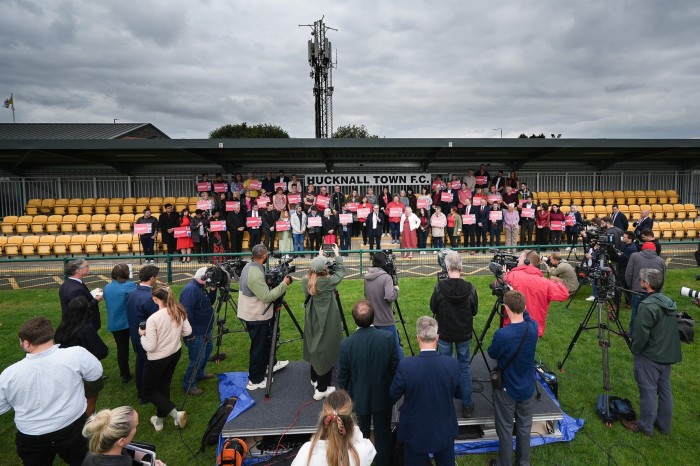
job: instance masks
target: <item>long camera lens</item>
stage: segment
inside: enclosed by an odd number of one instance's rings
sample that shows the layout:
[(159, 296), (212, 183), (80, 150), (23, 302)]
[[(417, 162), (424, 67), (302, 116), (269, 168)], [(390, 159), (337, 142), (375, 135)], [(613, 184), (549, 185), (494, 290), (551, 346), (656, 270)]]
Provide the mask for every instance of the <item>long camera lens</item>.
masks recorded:
[(700, 291), (694, 290), (687, 287), (682, 287), (680, 291), (680, 295), (683, 296), (691, 298), (696, 299), (700, 298)]

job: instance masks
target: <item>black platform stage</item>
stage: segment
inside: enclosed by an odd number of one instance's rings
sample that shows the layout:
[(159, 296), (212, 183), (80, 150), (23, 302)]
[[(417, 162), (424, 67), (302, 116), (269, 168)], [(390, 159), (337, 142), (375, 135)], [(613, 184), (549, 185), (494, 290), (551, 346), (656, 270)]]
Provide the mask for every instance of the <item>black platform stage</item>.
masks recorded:
[[(300, 434), (310, 434), (315, 432), (323, 401), (315, 401), (312, 397), (314, 390), (310, 383), (309, 364), (302, 361), (291, 362), (285, 369), (275, 373), (270, 398), (266, 400), (264, 396), (264, 388), (249, 392), (257, 404), (225, 425), (222, 431), (223, 437), (236, 437), (240, 438)], [(458, 442), (496, 438), (494, 427), (494, 409), (492, 403), (492, 391), (486, 366), (481, 356), (477, 355), (471, 364), (474, 393), (472, 397), (475, 405), (472, 417), (467, 419), (461, 417), (461, 402), (454, 400), (459, 426), (472, 426), (461, 430), (479, 431), (479, 438), (473, 438), (473, 435), (464, 435), (471, 438), (461, 440), (462, 436), (458, 437)], [(533, 430), (544, 436), (560, 437), (556, 422), (563, 418), (563, 413), (543, 389), (539, 386), (542, 397), (534, 404)], [(393, 420), (397, 421), (400, 402), (396, 405)], [(495, 366), (490, 360), (488, 365)]]

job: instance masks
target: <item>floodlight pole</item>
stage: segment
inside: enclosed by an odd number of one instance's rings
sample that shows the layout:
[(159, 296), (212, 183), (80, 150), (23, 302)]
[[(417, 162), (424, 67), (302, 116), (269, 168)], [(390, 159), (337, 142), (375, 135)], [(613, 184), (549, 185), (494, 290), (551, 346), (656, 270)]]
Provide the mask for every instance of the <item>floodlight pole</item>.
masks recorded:
[(311, 25), (298, 25), (301, 27), (305, 26), (313, 29), (311, 34), (314, 38), (308, 41), (308, 62), (312, 69), (310, 76), (314, 81), (313, 91), (315, 99), (315, 138), (330, 138), (333, 131), (332, 93), (334, 89), (332, 81), (332, 69), (337, 66), (337, 62), (333, 64), (331, 43), (326, 37), (326, 30), (338, 30), (327, 26), (326, 26), (322, 18)]

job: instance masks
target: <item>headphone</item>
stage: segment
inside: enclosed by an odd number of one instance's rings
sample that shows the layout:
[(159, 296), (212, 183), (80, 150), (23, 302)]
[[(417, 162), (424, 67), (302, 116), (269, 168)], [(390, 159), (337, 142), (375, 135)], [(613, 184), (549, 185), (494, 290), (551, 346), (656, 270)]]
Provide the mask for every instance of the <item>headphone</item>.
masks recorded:
[(221, 451), (217, 457), (216, 466), (241, 466), (243, 461), (246, 457), (248, 452), (248, 446), (244, 441), (238, 438), (232, 438), (224, 441)]
[(534, 251), (529, 250), (528, 252), (527, 250), (526, 256), (523, 262), (526, 266), (530, 265), (529, 255)]

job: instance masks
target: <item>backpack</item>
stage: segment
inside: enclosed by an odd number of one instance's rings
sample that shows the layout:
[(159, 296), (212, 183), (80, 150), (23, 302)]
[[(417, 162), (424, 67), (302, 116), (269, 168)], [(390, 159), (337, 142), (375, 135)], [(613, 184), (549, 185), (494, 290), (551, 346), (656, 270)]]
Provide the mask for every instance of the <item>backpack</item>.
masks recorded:
[(680, 312), (676, 314), (679, 333), (681, 341), (688, 343), (692, 343), (694, 340), (694, 327), (695, 321), (690, 315), (685, 312)]
[(617, 420), (632, 421), (636, 420), (636, 414), (629, 399), (624, 399), (614, 396), (608, 396), (608, 417), (605, 416), (604, 404), (605, 396), (600, 394), (597, 401), (596, 411), (605, 423), (611, 423)]
[(235, 406), (239, 398), (233, 396), (224, 400), (210, 419), (201, 440), (200, 452), (204, 452), (206, 447), (207, 446), (216, 445), (219, 441), (219, 437), (228, 417)]

